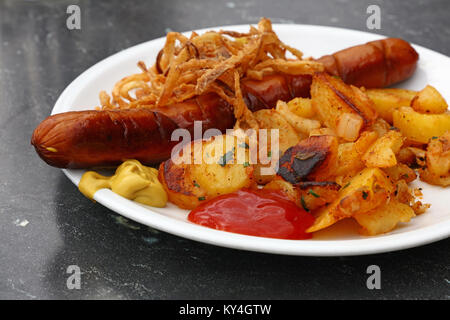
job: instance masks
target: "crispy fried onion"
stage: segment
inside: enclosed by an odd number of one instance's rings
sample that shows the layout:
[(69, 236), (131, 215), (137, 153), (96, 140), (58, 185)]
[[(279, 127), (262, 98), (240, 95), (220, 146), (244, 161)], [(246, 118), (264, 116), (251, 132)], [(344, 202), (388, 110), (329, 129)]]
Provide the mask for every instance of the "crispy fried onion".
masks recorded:
[[(193, 32), (189, 38), (177, 32), (168, 32), (163, 49), (158, 54), (155, 64), (149, 69), (141, 60), (138, 65), (142, 72), (124, 78), (116, 83), (112, 91), (112, 99), (104, 90), (100, 94), (100, 103), (102, 109), (150, 108), (166, 106), (209, 92), (214, 92), (233, 106), (238, 127), (245, 127), (257, 128), (258, 125), (244, 101), (240, 85), (241, 78), (246, 77), (259, 80), (268, 74), (281, 73), (293, 75), (308, 74), (323, 70), (322, 64), (303, 58), (302, 52), (283, 43), (274, 32), (269, 19), (264, 18), (259, 21), (257, 28), (251, 26), (248, 33), (242, 33), (230, 31), (207, 32), (201, 35)], [(292, 57), (285, 56), (288, 52)]]

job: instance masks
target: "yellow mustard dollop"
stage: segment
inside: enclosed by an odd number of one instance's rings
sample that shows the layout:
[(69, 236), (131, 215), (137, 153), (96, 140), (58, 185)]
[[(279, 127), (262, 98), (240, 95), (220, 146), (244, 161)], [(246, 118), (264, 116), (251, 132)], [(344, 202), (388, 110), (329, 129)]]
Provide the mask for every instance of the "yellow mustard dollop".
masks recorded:
[(151, 206), (158, 207), (163, 207), (167, 204), (168, 197), (162, 185), (158, 179), (158, 170), (142, 165), (138, 160), (127, 160), (120, 165), (113, 176), (109, 177), (101, 175), (97, 172), (89, 171), (84, 173), (80, 181), (78, 188), (88, 198), (93, 199), (95, 192), (103, 188), (109, 188), (114, 192), (128, 199)]

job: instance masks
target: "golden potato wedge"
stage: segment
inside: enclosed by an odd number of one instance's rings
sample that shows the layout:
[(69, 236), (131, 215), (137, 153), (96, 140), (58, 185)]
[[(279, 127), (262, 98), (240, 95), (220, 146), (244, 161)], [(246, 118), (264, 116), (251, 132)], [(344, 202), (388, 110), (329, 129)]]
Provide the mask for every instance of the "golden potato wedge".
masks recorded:
[(426, 151), (426, 160), (427, 168), (429, 172), (435, 175), (441, 176), (450, 175), (450, 131), (447, 131), (444, 135), (431, 139)]
[(385, 134), (390, 130), (392, 129), (392, 127), (388, 122), (381, 118), (377, 118), (370, 128), (368, 128), (368, 131), (373, 131), (377, 133), (379, 137), (383, 136)]
[(400, 164), (401, 163), (408, 165), (408, 166), (413, 164), (415, 161), (416, 157), (414, 153), (407, 147), (402, 147), (398, 153), (397, 156), (397, 160)]
[(329, 128), (325, 127), (321, 128), (320, 128), (312, 130), (311, 131), (309, 136), (313, 136), (328, 135), (337, 137), (337, 136), (336, 132)]
[(378, 139), (371, 145), (362, 158), (363, 163), (368, 167), (374, 167), (385, 168), (395, 166), (397, 163), (396, 154), (400, 149), (403, 143), (404, 139), (401, 133), (395, 130), (391, 130)]
[(428, 146), (425, 154), (426, 160), (426, 168), (420, 169), (419, 172), (421, 180), (431, 184), (440, 186), (445, 187), (450, 185), (450, 131), (448, 131), (440, 137), (432, 138)]
[(397, 165), (390, 167), (383, 168), (383, 170), (388, 176), (392, 181), (404, 180), (408, 183), (412, 182), (413, 181), (417, 178), (415, 171), (406, 165), (402, 163), (398, 163)]
[(300, 182), (297, 186), (299, 190), (299, 201), (296, 203), (308, 212), (316, 210), (321, 207), (328, 204), (333, 202), (337, 198), (341, 187), (337, 183), (330, 181), (324, 181), (320, 182), (312, 181), (308, 181), (304, 182)]
[(226, 194), (247, 187), (252, 187), (255, 185), (253, 177), (253, 166), (248, 163), (248, 152), (247, 148), (239, 143), (238, 137), (223, 135), (214, 137), (210, 140), (206, 141), (195, 141), (183, 147), (182, 154), (163, 162), (160, 166), (158, 176), (162, 184), (168, 195), (169, 201), (184, 209), (192, 209), (198, 206), (202, 201), (210, 199), (222, 194)]
[(307, 137), (304, 135), (300, 135), (291, 125), (281, 113), (276, 110), (272, 109), (263, 109), (253, 113), (255, 118), (258, 122), (261, 129), (268, 129), (267, 135), (270, 139), (270, 129), (279, 129), (279, 150), (283, 152), (289, 148), (295, 145), (299, 142), (302, 137)]
[(441, 114), (425, 114), (419, 113), (408, 107), (402, 107), (393, 112), (393, 125), (398, 128), (405, 137), (417, 143), (428, 143), (432, 137), (438, 137), (442, 135), (447, 131), (450, 130), (450, 112), (446, 112)]
[(380, 117), (391, 124), (393, 123), (393, 111), (403, 106), (410, 106), (410, 103), (417, 93), (416, 91), (401, 89), (387, 88), (389, 89), (368, 89), (365, 91), (368, 96), (374, 103), (374, 107)]
[[(278, 142), (279, 153), (282, 153), (299, 142), (301, 138), (307, 137), (304, 134), (297, 132), (293, 126), (287, 121), (285, 116), (278, 111), (273, 109), (263, 109), (254, 113), (255, 118), (258, 122), (260, 126), (260, 129), (267, 129), (267, 139), (259, 140), (259, 148), (261, 148), (263, 141), (267, 141), (267, 154), (269, 158), (277, 156), (274, 160), (269, 162), (265, 160), (261, 161), (258, 155), (258, 161), (254, 166), (254, 179), (259, 184), (265, 184), (271, 181), (275, 177), (276, 171), (275, 165), (278, 160), (278, 155), (272, 154), (271, 145), (271, 130), (275, 129), (278, 130), (279, 144)], [(313, 121), (308, 119), (304, 120)], [(267, 172), (272, 172), (271, 174)]]
[(299, 189), (289, 182), (285, 181), (282, 177), (278, 176), (277, 176), (267, 184), (265, 185), (263, 189), (265, 189), (277, 191), (284, 195), (288, 198), (293, 202), (297, 204), (299, 204), (299, 200), (300, 198), (299, 193)]
[(309, 212), (317, 209), (333, 201), (337, 198), (340, 187), (337, 183), (329, 181), (318, 182), (312, 181), (300, 182), (294, 186), (292, 183), (285, 181), (282, 177), (278, 176), (271, 181), (271, 182), (264, 186), (264, 189), (275, 190), (279, 192), (304, 209)]
[(287, 181), (295, 184), (301, 181), (311, 180), (320, 181), (326, 181), (334, 175), (335, 161), (337, 155), (338, 145), (337, 138), (333, 136), (327, 136), (312, 136), (299, 142), (298, 144), (288, 149), (280, 158), (278, 171), (277, 173)]
[(315, 213), (316, 219), (313, 225), (306, 232), (314, 232), (325, 228), (333, 224), (342, 219), (350, 217), (357, 213), (365, 213), (385, 203), (394, 190), (394, 187), (390, 180), (382, 170), (378, 168), (366, 168), (358, 174), (346, 185), (340, 189), (338, 196), (330, 205), (320, 209)]
[(312, 131), (321, 127), (321, 125), (319, 121), (311, 119), (301, 117), (290, 111), (287, 103), (282, 101), (278, 101), (276, 106), (276, 110), (282, 115), (297, 132), (304, 135), (309, 136)]
[(315, 112), (312, 106), (311, 99), (307, 98), (295, 98), (287, 102), (287, 103), (289, 110), (293, 113), (300, 117), (305, 118), (310, 118), (314, 117), (315, 113)]
[(424, 169), (420, 168), (422, 169), (418, 169), (420, 178), (421, 180), (430, 184), (439, 186), (443, 187), (447, 187), (450, 186), (450, 175), (441, 176), (433, 174), (426, 168)]
[(405, 180), (401, 179), (395, 182), (395, 188), (393, 200), (409, 205), (413, 202), (415, 198), (411, 189), (408, 185)]
[(414, 211), (409, 205), (393, 200), (368, 212), (362, 213), (358, 212), (353, 216), (361, 227), (360, 232), (361, 234), (371, 236), (382, 234), (393, 230), (400, 222), (409, 222), (411, 218), (415, 217)]
[(378, 137), (377, 133), (370, 131), (364, 131), (360, 136), (358, 140), (352, 143), (348, 143), (340, 144), (338, 148), (338, 152), (337, 165), (335, 171), (335, 176), (353, 176), (360, 171), (365, 167), (364, 163), (362, 161), (362, 157), (372, 144), (376, 141)]
[(372, 124), (378, 116), (374, 108), (373, 103), (363, 91), (353, 86), (346, 85), (342, 80), (324, 73), (318, 73), (313, 76), (313, 80), (311, 88), (312, 106), (320, 121), (326, 124), (326, 126), (336, 131), (339, 137), (344, 138), (349, 141), (354, 141), (359, 135), (359, 131), (363, 128)]
[(442, 96), (433, 86), (427, 85), (424, 89), (418, 92), (411, 102), (410, 106), (417, 112), (422, 113), (440, 114), (446, 112), (448, 108), (448, 104)]

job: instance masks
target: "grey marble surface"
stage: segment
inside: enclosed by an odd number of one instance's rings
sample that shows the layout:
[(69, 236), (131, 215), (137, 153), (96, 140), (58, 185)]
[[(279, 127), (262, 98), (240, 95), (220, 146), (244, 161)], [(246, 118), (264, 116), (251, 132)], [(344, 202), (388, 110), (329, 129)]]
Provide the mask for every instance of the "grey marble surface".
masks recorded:
[[(270, 17), (275, 23), (296, 23), (324, 25), (366, 30), (366, 9), (369, 4), (379, 4), (382, 11), (382, 26), (378, 33), (403, 38), (450, 56), (450, 2), (445, 0), (417, 1), (272, 1), (186, 1), (8, 1), (0, 1), (0, 211), (0, 298), (5, 299), (208, 299), (312, 299), (316, 298), (335, 299), (409, 299), (450, 299), (449, 239), (405, 251), (359, 257), (321, 258), (283, 256), (241, 251), (211, 246), (177, 237), (125, 220), (111, 211), (84, 198), (60, 170), (47, 166), (36, 155), (29, 142), (31, 134), (36, 125), (47, 116), (64, 88), (77, 76), (96, 62), (127, 47), (164, 35), (169, 30), (186, 30), (217, 25), (255, 23), (262, 16)], [(66, 28), (66, 9), (69, 4), (78, 4), (82, 11), (82, 30), (70, 31)], [(382, 271), (382, 290), (366, 289), (366, 267), (373, 264), (379, 265)], [(66, 285), (68, 265), (79, 265), (82, 273), (81, 290), (69, 290)]]

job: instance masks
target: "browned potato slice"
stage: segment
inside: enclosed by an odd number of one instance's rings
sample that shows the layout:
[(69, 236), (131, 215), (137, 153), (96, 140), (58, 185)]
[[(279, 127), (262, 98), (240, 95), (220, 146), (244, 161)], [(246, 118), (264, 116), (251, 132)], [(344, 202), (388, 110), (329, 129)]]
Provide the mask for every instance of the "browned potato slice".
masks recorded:
[(305, 118), (310, 118), (314, 117), (315, 113), (315, 112), (312, 106), (311, 99), (305, 98), (295, 98), (291, 100), (287, 103), (287, 104), (290, 111), (300, 117)]
[(380, 137), (387, 133), (392, 127), (388, 122), (381, 118), (377, 118), (373, 125), (367, 130), (376, 132), (378, 135)]
[(365, 92), (374, 103), (374, 106), (379, 116), (388, 122), (392, 124), (393, 122), (393, 111), (403, 106), (409, 106), (412, 100), (418, 92), (402, 89), (387, 88), (389, 89), (367, 89)]
[(414, 153), (407, 147), (402, 147), (397, 155), (397, 160), (400, 164), (401, 163), (408, 165), (412, 165), (415, 161), (416, 157)]
[(426, 155), (426, 168), (420, 170), (420, 177), (422, 180), (435, 185), (439, 185), (445, 187), (450, 185), (450, 131), (448, 131), (440, 137), (431, 140), (427, 148)]
[(448, 111), (441, 114), (425, 114), (419, 113), (408, 107), (401, 107), (401, 108), (393, 112), (393, 123), (395, 127), (399, 128), (402, 134), (407, 138), (418, 143), (427, 143), (433, 137), (437, 137), (443, 135), (445, 132), (450, 130), (450, 114)]
[(368, 212), (362, 213), (357, 213), (353, 216), (360, 225), (361, 227), (360, 234), (372, 236), (388, 232), (392, 230), (401, 222), (409, 222), (411, 218), (415, 217), (414, 209), (407, 205), (393, 200), (385, 204)]
[(428, 170), (433, 174), (441, 176), (450, 174), (450, 131), (448, 131), (440, 137), (432, 138), (427, 148), (426, 155), (426, 161)]
[(340, 189), (338, 196), (331, 204), (318, 210), (314, 224), (306, 232), (314, 232), (327, 227), (344, 218), (350, 217), (357, 213), (365, 213), (385, 203), (394, 190), (394, 187), (383, 171), (378, 168), (366, 168), (357, 175), (346, 185)]
[(402, 163), (398, 163), (397, 165), (391, 167), (385, 168), (382, 170), (387, 174), (389, 178), (393, 180), (393, 181), (404, 180), (408, 183), (412, 182), (413, 181), (417, 178), (417, 176), (414, 170), (410, 168), (406, 165)]
[(301, 181), (311, 180), (320, 181), (325, 181), (334, 174), (334, 170), (335, 160), (337, 156), (338, 143), (336, 137), (323, 135), (325, 136), (312, 136), (301, 141), (296, 145), (290, 148), (284, 153), (280, 159), (279, 164), (278, 174), (287, 181), (295, 184)]
[(359, 131), (363, 128), (372, 124), (378, 116), (374, 108), (373, 103), (364, 92), (353, 86), (346, 85), (342, 80), (324, 73), (318, 73), (313, 76), (313, 80), (311, 88), (312, 106), (318, 117), (328, 127), (336, 131), (337, 135), (349, 141), (354, 141), (359, 135)]
[(168, 160), (161, 164), (159, 170), (159, 178), (168, 195), (169, 201), (184, 209), (192, 209), (198, 206), (202, 201), (210, 199), (222, 194), (230, 193), (243, 188), (254, 186), (253, 171), (253, 166), (249, 164), (248, 157), (248, 150), (240, 144), (238, 139), (233, 136), (222, 135), (214, 137), (208, 141), (195, 141), (190, 144), (186, 145), (183, 149), (182, 155)]
[(312, 130), (311, 129), (310, 136), (317, 136), (324, 135), (337, 136), (336, 131), (335, 133), (332, 129), (324, 127), (325, 128), (320, 128)]
[(295, 186), (289, 182), (286, 181), (279, 176), (278, 176), (265, 186), (264, 189), (275, 190), (283, 194), (299, 206), (304, 208), (307, 211), (312, 211), (334, 201), (337, 197), (340, 186), (334, 182), (327, 181), (319, 182), (311, 181), (301, 182)]
[(301, 182), (298, 184), (300, 201), (299, 200), (299, 205), (308, 212), (313, 211), (325, 205), (333, 202), (338, 196), (340, 187), (337, 183), (328, 181), (319, 182), (313, 181), (309, 181), (305, 182)]
[(311, 119), (301, 117), (290, 111), (288, 105), (282, 101), (278, 101), (276, 109), (289, 123), (297, 132), (303, 135), (310, 135), (310, 132), (321, 127), (321, 125), (319, 121)]
[[(268, 157), (276, 156), (274, 153), (272, 156), (271, 143), (271, 129), (278, 129), (279, 139), (279, 152), (283, 152), (295, 145), (299, 142), (301, 138), (306, 136), (296, 131), (294, 127), (286, 119), (286, 117), (276, 110), (272, 109), (263, 109), (254, 113), (255, 118), (258, 122), (261, 129), (267, 129), (267, 149)], [(270, 163), (265, 164), (258, 160), (258, 163), (254, 165), (254, 179), (259, 184), (265, 184), (271, 181), (274, 177), (276, 173), (274, 166), (278, 160), (278, 156), (274, 161), (270, 161)], [(271, 170), (272, 174), (267, 174), (267, 170)], [(261, 149), (261, 140), (259, 146)], [(304, 119), (310, 121), (314, 120)]]
[(292, 201), (296, 203), (298, 203), (299, 199), (299, 192), (298, 188), (294, 187), (294, 185), (286, 181), (281, 177), (277, 175), (274, 179), (264, 186), (264, 189), (273, 190), (279, 191), (281, 193), (287, 197)]
[(283, 152), (289, 148), (297, 144), (303, 136), (296, 132), (293, 126), (287, 121), (285, 117), (276, 110), (272, 109), (263, 109), (253, 113), (255, 118), (258, 122), (261, 129), (269, 129), (267, 134), (270, 139), (270, 129), (279, 129), (279, 150)]
[(352, 143), (348, 143), (340, 144), (338, 150), (338, 155), (337, 164), (335, 172), (335, 176), (352, 176), (354, 175), (363, 169), (365, 165), (362, 161), (362, 157), (371, 145), (377, 140), (378, 136), (375, 132), (366, 131), (361, 134), (359, 139)]
[(419, 169), (419, 173), (420, 177), (421, 180), (433, 185), (437, 185), (439, 186), (446, 187), (450, 186), (450, 175), (441, 176), (433, 174), (427, 169)]
[(420, 113), (426, 113), (437, 114), (444, 113), (448, 108), (448, 104), (442, 96), (433, 86), (427, 85), (424, 89), (417, 93), (417, 94), (411, 102), (411, 108)]
[(403, 143), (404, 139), (400, 132), (393, 130), (391, 130), (377, 140), (366, 152), (362, 158), (362, 160), (367, 167), (374, 167), (385, 168), (395, 166), (397, 163), (396, 154), (400, 149)]

